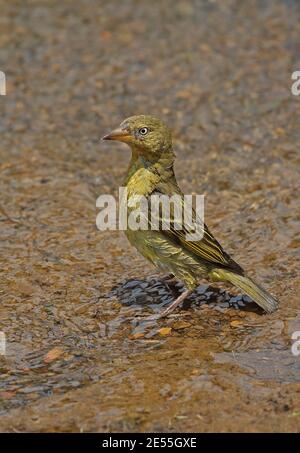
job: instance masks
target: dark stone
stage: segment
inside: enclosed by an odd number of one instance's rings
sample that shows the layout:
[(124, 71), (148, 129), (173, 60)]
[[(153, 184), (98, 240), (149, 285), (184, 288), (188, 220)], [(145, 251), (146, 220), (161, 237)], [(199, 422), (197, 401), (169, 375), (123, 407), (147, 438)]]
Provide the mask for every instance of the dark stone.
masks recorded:
[(132, 280), (128, 282), (124, 285), (124, 288), (134, 288), (139, 285), (140, 282), (136, 280)]

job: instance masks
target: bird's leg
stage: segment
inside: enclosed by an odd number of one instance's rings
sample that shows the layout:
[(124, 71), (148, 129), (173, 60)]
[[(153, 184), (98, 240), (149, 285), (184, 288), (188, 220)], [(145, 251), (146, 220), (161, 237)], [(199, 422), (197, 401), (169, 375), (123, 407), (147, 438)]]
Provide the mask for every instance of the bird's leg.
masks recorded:
[(170, 313), (188, 297), (192, 292), (192, 290), (186, 290), (177, 298), (171, 303), (171, 305), (160, 314), (160, 317), (164, 317), (168, 315)]
[(170, 287), (175, 286), (178, 282), (177, 278), (175, 277), (172, 278), (167, 280), (164, 280), (164, 284), (165, 283)]
[(167, 274), (161, 277), (162, 282), (163, 281), (167, 281), (170, 280), (174, 278), (174, 274), (170, 273), (168, 274)]
[(175, 274), (170, 273), (162, 277), (161, 280), (169, 286), (175, 286), (178, 282), (177, 278), (173, 275)]

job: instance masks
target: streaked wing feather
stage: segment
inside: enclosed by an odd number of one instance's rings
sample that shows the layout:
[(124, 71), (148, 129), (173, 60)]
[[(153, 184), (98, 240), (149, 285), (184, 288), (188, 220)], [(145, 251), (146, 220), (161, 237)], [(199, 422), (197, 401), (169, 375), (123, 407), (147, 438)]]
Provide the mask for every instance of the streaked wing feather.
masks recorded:
[[(159, 229), (160, 233), (166, 236), (177, 244), (180, 243), (182, 247), (191, 252), (200, 260), (204, 261), (208, 266), (225, 268), (230, 269), (240, 274), (244, 273), (243, 269), (226, 253), (220, 244), (211, 233), (208, 228), (198, 217), (194, 209), (192, 211), (192, 218), (193, 222), (197, 222), (197, 228), (202, 229), (203, 236), (201, 240), (195, 241), (186, 240), (187, 235), (194, 233), (194, 227), (174, 218), (174, 211), (171, 204), (170, 215), (170, 227), (167, 231), (161, 227), (167, 220), (163, 218), (161, 210), (159, 210)], [(152, 216), (150, 220), (150, 228), (152, 222), (157, 220)], [(176, 224), (181, 223), (181, 229), (176, 229)], [(182, 207), (183, 208), (184, 199), (180, 193), (181, 197)]]

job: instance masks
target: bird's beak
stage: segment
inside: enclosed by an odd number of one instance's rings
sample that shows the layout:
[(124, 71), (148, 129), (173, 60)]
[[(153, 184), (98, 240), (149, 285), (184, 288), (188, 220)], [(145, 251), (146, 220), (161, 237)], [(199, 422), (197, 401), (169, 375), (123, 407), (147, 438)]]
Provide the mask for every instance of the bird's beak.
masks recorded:
[(114, 140), (124, 142), (126, 143), (130, 141), (131, 138), (131, 134), (127, 131), (118, 127), (111, 132), (103, 137), (102, 136), (102, 140)]

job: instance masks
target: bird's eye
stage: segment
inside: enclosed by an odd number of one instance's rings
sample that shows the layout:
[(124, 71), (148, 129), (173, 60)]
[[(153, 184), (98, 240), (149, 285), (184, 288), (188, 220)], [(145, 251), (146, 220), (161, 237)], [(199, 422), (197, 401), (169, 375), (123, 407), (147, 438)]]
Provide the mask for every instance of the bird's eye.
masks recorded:
[(147, 127), (143, 127), (141, 128), (140, 128), (138, 132), (139, 132), (140, 135), (146, 135), (148, 133), (148, 129)]

